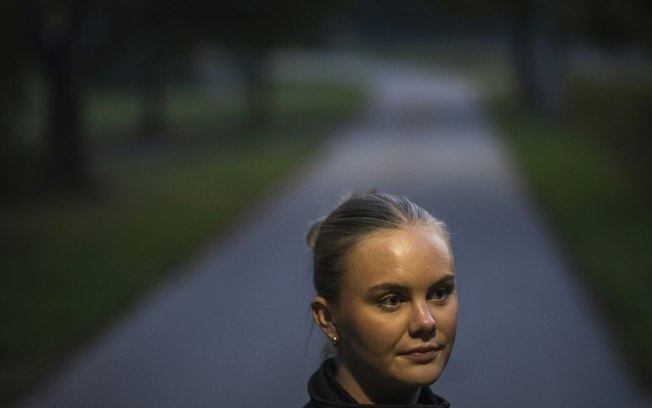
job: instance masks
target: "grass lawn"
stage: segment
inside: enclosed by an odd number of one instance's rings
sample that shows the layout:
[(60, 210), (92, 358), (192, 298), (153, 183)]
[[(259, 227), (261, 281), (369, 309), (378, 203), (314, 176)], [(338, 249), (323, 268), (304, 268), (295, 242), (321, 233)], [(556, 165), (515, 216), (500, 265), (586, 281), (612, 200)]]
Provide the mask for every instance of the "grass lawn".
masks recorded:
[(652, 214), (648, 202), (642, 199), (645, 194), (639, 190), (640, 185), (627, 169), (627, 165), (619, 161), (617, 154), (606, 141), (598, 140), (582, 130), (550, 129), (529, 118), (512, 105), (502, 105), (497, 108), (499, 121), (511, 148), (549, 219), (555, 226), (568, 254), (591, 289), (604, 314), (621, 349), (638, 374), (642, 386), (652, 391), (652, 254), (649, 249), (652, 245)]
[(127, 91), (95, 90), (88, 106), (88, 128), (98, 165), (99, 187), (88, 195), (44, 197), (38, 200), (0, 207), (0, 349), (0, 405), (6, 405), (46, 378), (67, 356), (118, 316), (156, 282), (182, 264), (209, 240), (216, 237), (304, 164), (334, 125), (351, 117), (363, 103), (362, 91), (332, 84), (284, 83), (273, 86), (276, 97), (275, 114), (269, 125), (259, 130), (245, 130), (239, 123), (242, 117), (242, 105), (235, 99), (219, 99), (191, 88), (173, 89), (169, 99), (166, 130), (159, 141), (143, 145), (124, 145), (135, 137), (137, 110), (135, 95)]
[(603, 314), (622, 353), (636, 373), (641, 387), (652, 392), (652, 250), (652, 219), (650, 185), (649, 136), (652, 132), (649, 109), (652, 98), (652, 76), (639, 78), (634, 82), (584, 76), (569, 76), (566, 83), (565, 106), (561, 122), (554, 125), (542, 124), (516, 104), (510, 94), (495, 88), (489, 94), (490, 105), (511, 151), (530, 184), (531, 189), (548, 219), (554, 226), (568, 256), (592, 293)]

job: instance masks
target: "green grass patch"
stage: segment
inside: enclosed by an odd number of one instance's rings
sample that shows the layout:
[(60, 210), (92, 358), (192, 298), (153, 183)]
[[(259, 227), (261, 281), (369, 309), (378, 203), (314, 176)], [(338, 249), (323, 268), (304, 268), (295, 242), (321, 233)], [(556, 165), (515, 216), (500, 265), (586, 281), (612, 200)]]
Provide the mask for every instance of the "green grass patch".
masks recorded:
[(181, 265), (209, 240), (217, 237), (310, 158), (333, 125), (351, 117), (362, 104), (364, 97), (361, 91), (336, 84), (274, 84), (279, 103), (270, 125), (255, 131), (224, 125), (222, 121), (242, 120), (244, 107), (236, 102), (217, 99), (198, 90), (184, 89), (173, 90), (173, 102), (168, 105), (167, 126), (161, 142), (144, 149), (131, 147), (129, 137), (136, 137), (136, 95), (127, 91), (97, 90), (88, 105), (91, 141), (100, 160), (101, 184), (89, 194), (72, 196), (61, 195), (0, 207), (0, 357), (0, 405), (7, 404), (43, 380), (73, 351), (122, 313), (151, 286)]
[[(184, 143), (202, 141), (229, 141), (234, 139), (234, 134), (244, 137), (243, 130), (246, 126), (247, 108), (244, 95), (237, 89), (215, 91), (194, 86), (175, 86), (163, 92), (164, 128), (158, 138)], [(273, 82), (267, 91), (269, 115), (263, 127), (297, 127), (307, 125), (314, 127), (319, 121), (332, 122), (351, 115), (351, 107), (359, 105), (362, 99), (361, 91), (349, 86), (326, 82)], [(94, 150), (101, 152), (110, 148), (141, 137), (139, 123), (142, 107), (131, 89), (96, 88), (90, 92), (86, 109), (91, 125), (89, 129)]]
[(611, 151), (614, 159), (635, 185), (640, 198), (652, 206), (652, 160), (648, 159), (652, 151), (652, 116), (649, 111), (652, 106), (652, 80), (650, 73), (619, 71), (592, 77), (575, 75), (569, 80), (566, 94), (567, 108), (567, 126), (577, 134), (594, 139)]
[[(622, 132), (614, 135), (614, 129), (623, 128), (616, 122), (618, 115), (601, 115), (613, 103), (602, 94), (601, 103), (573, 104), (565, 123), (554, 126), (545, 126), (517, 107), (509, 98), (496, 100), (493, 107), (509, 146), (530, 183), (532, 190), (555, 227), (567, 253), (574, 262), (581, 276), (591, 289), (604, 314), (623, 353), (637, 373), (643, 387), (652, 390), (652, 309), (652, 253), (649, 249), (652, 244), (652, 214), (644, 197), (643, 186), (631, 170), (644, 164), (628, 163), (614, 146)], [(570, 100), (582, 101), (588, 97), (582, 93), (588, 79), (583, 77), (581, 84), (569, 83)], [(644, 149), (644, 145), (630, 139), (630, 148)], [(638, 105), (626, 108), (629, 115), (644, 107)], [(585, 118), (592, 118), (589, 126), (581, 125)]]

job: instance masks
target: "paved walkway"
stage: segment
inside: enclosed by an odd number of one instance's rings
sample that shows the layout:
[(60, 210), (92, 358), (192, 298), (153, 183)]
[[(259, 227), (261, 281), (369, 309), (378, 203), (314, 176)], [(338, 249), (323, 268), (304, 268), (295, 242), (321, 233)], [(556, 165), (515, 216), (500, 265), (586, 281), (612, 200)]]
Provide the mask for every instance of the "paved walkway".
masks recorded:
[(374, 100), (363, 117), (335, 137), (315, 163), (229, 235), (208, 248), (179, 275), (150, 296), (108, 334), (75, 358), (55, 381), (21, 406), (26, 407), (300, 407), (307, 399), (305, 385), (309, 374), (317, 367), (322, 338), (316, 330), (312, 333), (308, 305), (311, 293), (308, 250), (302, 238), (310, 221), (330, 209), (344, 191), (377, 187), (383, 191), (407, 195), (448, 222), (454, 238), (461, 308), (458, 342), (449, 367), (434, 388), (457, 407), (651, 407), (651, 403), (636, 392), (625, 366), (617, 357), (609, 333), (566, 264), (547, 228), (532, 206), (470, 84), (446, 75), (365, 61), (352, 56), (286, 55), (281, 59), (282, 73), (293, 69), (305, 76), (312, 72), (352, 78), (369, 86)]

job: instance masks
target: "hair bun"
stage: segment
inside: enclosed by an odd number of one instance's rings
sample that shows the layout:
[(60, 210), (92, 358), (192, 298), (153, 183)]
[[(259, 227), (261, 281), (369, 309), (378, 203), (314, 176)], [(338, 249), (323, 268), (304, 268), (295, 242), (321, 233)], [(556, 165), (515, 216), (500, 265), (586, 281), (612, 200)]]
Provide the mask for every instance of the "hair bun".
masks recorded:
[(321, 217), (313, 222), (310, 227), (307, 233), (306, 237), (306, 241), (309, 247), (314, 250), (316, 242), (320, 232), (321, 227), (326, 217)]

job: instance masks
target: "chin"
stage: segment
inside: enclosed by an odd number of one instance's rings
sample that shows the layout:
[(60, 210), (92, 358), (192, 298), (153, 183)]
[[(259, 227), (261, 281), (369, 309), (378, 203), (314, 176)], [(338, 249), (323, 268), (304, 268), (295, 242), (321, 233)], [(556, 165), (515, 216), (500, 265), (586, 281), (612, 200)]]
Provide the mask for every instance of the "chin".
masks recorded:
[(415, 387), (429, 386), (438, 380), (442, 372), (441, 368), (437, 366), (421, 366), (419, 367), (412, 367), (406, 374), (402, 380), (406, 384)]

